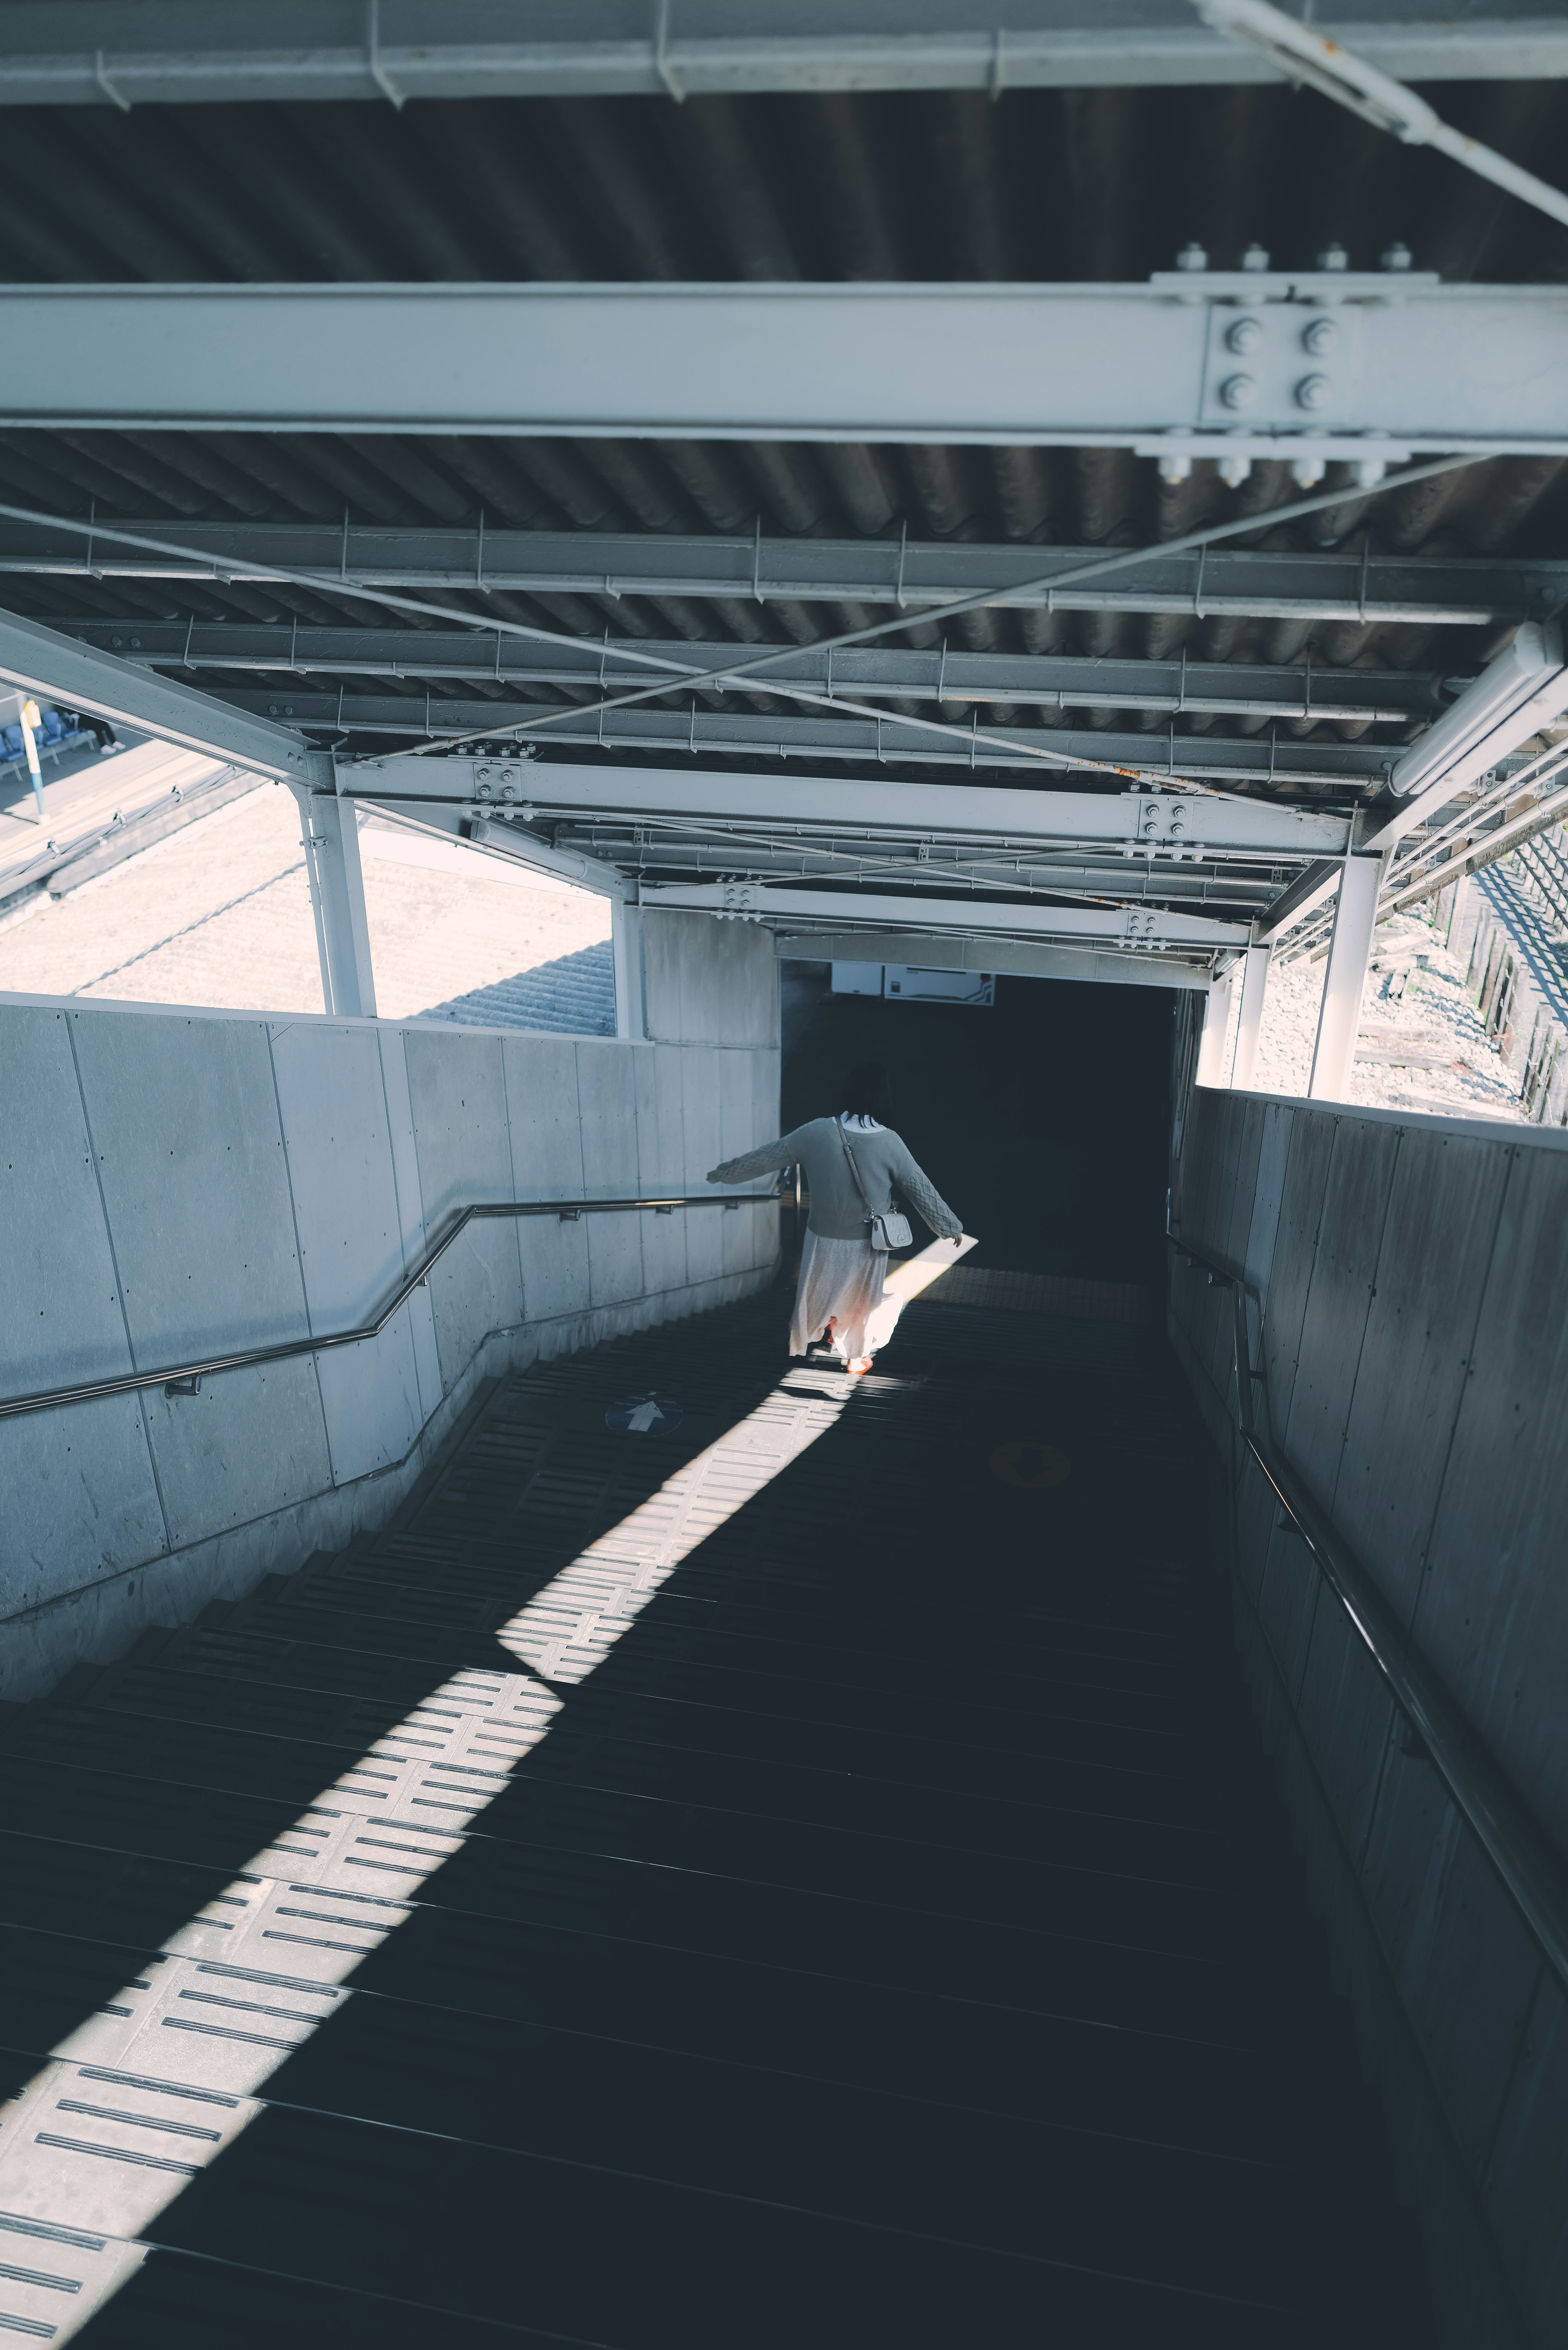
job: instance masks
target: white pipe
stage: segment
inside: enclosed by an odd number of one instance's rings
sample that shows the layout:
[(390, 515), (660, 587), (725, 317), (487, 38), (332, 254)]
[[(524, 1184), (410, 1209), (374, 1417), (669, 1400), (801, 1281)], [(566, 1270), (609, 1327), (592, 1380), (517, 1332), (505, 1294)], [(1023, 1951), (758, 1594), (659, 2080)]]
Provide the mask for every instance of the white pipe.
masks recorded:
[(1568, 225), (1568, 195), (1445, 123), (1432, 108), (1404, 85), (1263, 0), (1193, 0), (1199, 15), (1213, 29), (1256, 50), (1293, 83), (1304, 82), (1368, 122), (1410, 144), (1428, 145), (1561, 224)]

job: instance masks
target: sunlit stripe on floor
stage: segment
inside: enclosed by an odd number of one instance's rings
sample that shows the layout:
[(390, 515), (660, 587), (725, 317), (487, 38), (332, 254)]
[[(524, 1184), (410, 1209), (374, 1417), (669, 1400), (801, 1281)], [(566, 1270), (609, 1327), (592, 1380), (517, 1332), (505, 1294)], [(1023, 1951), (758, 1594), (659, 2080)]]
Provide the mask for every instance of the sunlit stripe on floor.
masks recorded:
[(157, 2215), (264, 2110), (258, 2095), (277, 2066), (354, 1993), (348, 1978), (409, 1914), (422, 1887), (570, 1701), (557, 1691), (587, 1679), (682, 1562), (832, 1426), (857, 1390), (840, 1373), (800, 1370), (572, 1561), (495, 1636), (528, 1671), (462, 1670), (447, 1679), (329, 1786), (143, 1965), (140, 1975), (57, 2044), (51, 2061), (0, 2114), (0, 2332), (64, 2344), (137, 2269)]

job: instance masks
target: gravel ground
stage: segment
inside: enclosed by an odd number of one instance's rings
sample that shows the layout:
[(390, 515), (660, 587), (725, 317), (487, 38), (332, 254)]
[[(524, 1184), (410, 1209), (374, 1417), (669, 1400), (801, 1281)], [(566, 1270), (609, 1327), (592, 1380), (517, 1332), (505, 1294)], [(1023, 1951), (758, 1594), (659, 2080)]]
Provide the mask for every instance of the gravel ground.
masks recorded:
[[(322, 1011), (319, 965), (294, 797), (281, 786), (264, 785), (57, 901), (46, 901), (0, 931), (0, 991), (289, 1013)], [(372, 823), (360, 836), (379, 1013), (399, 1020), (582, 949), (610, 935), (608, 900), (451, 844)]]
[[(1518, 1078), (1487, 1036), (1479, 1012), (1464, 988), (1464, 965), (1444, 946), (1439, 931), (1407, 914), (1379, 926), (1361, 1015), (1360, 1042), (1348, 1097), (1354, 1104), (1521, 1121)], [(1304, 1096), (1307, 1088), (1327, 958), (1274, 966), (1270, 974), (1254, 1086), (1261, 1092)], [(1232, 1033), (1240, 1008), (1232, 1005)]]

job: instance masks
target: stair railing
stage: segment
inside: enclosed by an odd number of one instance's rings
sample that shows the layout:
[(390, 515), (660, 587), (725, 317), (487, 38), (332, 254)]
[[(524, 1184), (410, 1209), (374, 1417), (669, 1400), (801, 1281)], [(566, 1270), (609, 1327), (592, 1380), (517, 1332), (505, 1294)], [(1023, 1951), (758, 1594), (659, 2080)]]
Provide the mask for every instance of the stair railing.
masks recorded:
[(767, 1192), (712, 1193), (614, 1200), (560, 1200), (472, 1203), (458, 1213), (438, 1239), (424, 1250), (371, 1319), (353, 1327), (263, 1347), (241, 1349), (148, 1371), (138, 1371), (0, 1399), (0, 1419), (161, 1386), (169, 1395), (195, 1394), (201, 1378), (229, 1370), (264, 1365), (363, 1342), (378, 1336), (416, 1289), (426, 1284), (431, 1272), (472, 1221), (554, 1216), (564, 1222), (576, 1222), (584, 1215), (625, 1212), (674, 1213), (679, 1209), (714, 1207), (738, 1211), (743, 1205), (777, 1204), (784, 1194), (783, 1184)]
[(1176, 1252), (1207, 1271), (1210, 1284), (1231, 1288), (1233, 1302), (1233, 1349), (1241, 1438), (1377, 1671), (1418, 1744), (1407, 1750), (1430, 1761), (1562, 1985), (1568, 1989), (1568, 1869), (1504, 1774), (1480, 1745), (1461, 1710), (1376, 1586), (1371, 1575), (1276, 1446), (1270, 1429), (1259, 1423), (1253, 1402), (1253, 1385), (1266, 1386), (1265, 1374), (1252, 1365), (1248, 1315), (1249, 1295), (1258, 1307), (1261, 1337), (1262, 1305), (1241, 1275), (1168, 1227), (1168, 1237)]

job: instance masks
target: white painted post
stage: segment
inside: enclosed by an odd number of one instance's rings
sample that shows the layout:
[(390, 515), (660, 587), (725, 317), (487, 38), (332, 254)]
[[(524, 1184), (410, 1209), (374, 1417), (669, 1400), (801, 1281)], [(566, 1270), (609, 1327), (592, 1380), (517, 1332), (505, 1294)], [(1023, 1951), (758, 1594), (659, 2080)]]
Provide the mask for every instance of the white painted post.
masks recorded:
[(642, 908), (618, 898), (611, 900), (613, 960), (616, 1007), (616, 1034), (618, 1038), (643, 1041), (647, 1035), (644, 996)]
[(1210, 982), (1207, 1001), (1196, 1074), (1196, 1084), (1217, 1088), (1224, 1085), (1223, 1054), (1228, 1030), (1235, 965), (1225, 973)]
[(1267, 943), (1249, 948), (1244, 960), (1241, 1005), (1231, 1084), (1238, 1091), (1250, 1089), (1253, 1081), (1272, 948)]
[(340, 800), (333, 792), (318, 791), (299, 794), (305, 821), (306, 855), (315, 882), (314, 899), (318, 911), (318, 944), (322, 947), (328, 1012), (343, 1016), (376, 1016), (376, 1003), (362, 872), (353, 803)]
[(1355, 1054), (1360, 1014), (1385, 866), (1384, 856), (1352, 856), (1345, 860), (1337, 899), (1314, 1059), (1308, 1090), (1310, 1098), (1345, 1100)]

